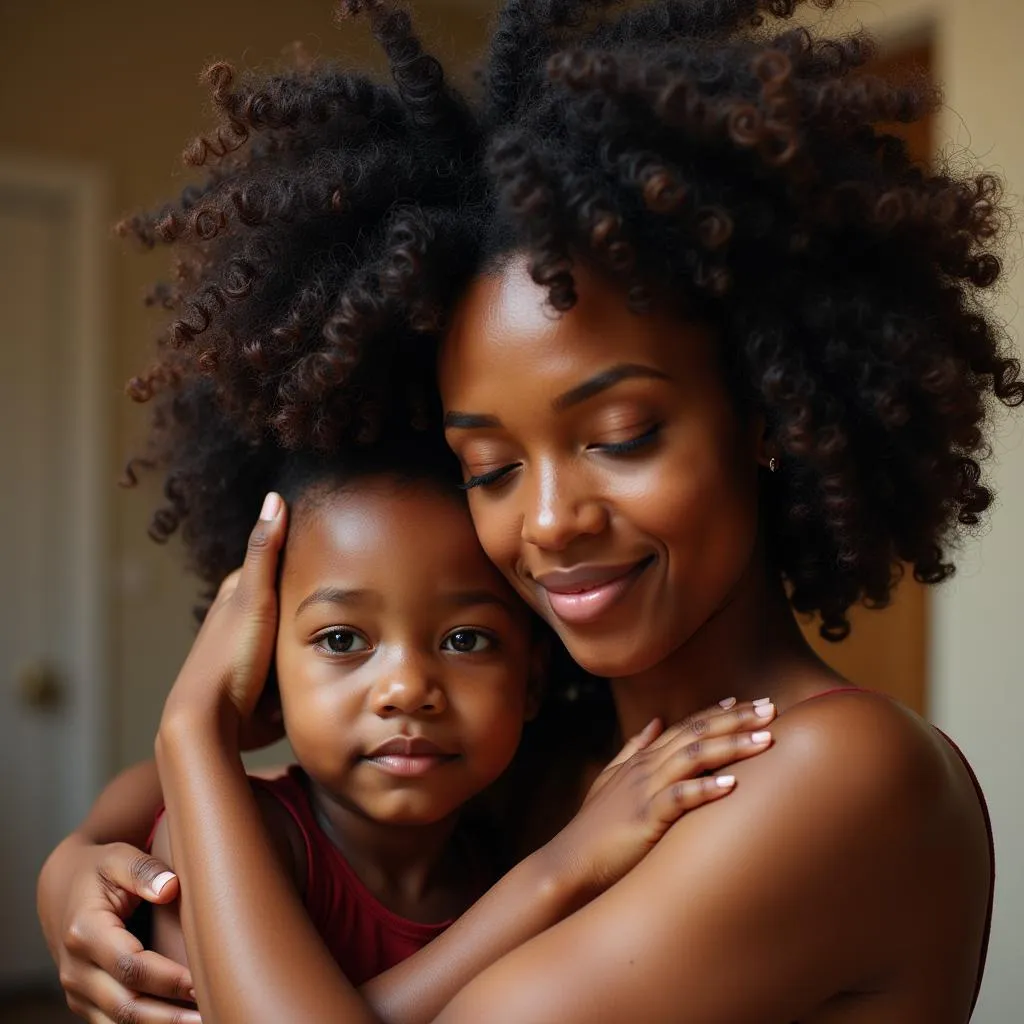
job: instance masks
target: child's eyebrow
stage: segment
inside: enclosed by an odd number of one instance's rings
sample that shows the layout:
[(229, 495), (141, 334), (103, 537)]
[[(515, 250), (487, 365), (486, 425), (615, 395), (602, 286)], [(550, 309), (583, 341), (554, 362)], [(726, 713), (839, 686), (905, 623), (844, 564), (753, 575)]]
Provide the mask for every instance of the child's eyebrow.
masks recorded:
[(349, 589), (334, 587), (323, 587), (312, 592), (301, 601), (296, 609), (295, 616), (297, 617), (308, 607), (315, 604), (330, 604), (334, 605), (343, 604), (365, 604), (377, 596), (375, 591), (364, 589)]

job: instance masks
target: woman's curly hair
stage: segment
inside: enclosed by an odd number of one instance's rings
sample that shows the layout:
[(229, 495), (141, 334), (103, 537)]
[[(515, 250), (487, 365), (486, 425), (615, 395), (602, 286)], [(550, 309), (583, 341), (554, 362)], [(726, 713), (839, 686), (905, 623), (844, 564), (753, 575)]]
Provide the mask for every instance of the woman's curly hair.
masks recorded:
[[(186, 161), (207, 168), (204, 182), (161, 210), (125, 221), (124, 228), (150, 246), (169, 245), (179, 254), (177, 281), (156, 296), (175, 314), (152, 371), (130, 384), (137, 399), (171, 388), (181, 360), (202, 370), (246, 437), (273, 435), (282, 446), (332, 448), (376, 433), (392, 421), (437, 422), (433, 370), (437, 337), (469, 279), (502, 254), (521, 250), (556, 311), (576, 302), (573, 265), (586, 259), (620, 283), (629, 305), (641, 312), (656, 294), (685, 295), (690, 313), (714, 324), (738, 406), (759, 410), (771, 429), (780, 469), (762, 488), (767, 545), (799, 611), (820, 613), (823, 636), (841, 639), (852, 603), (885, 604), (904, 563), (929, 584), (947, 578), (956, 532), (976, 526), (992, 499), (979, 477), (993, 399), (1013, 407), (1024, 400), (1019, 368), (981, 297), (1001, 271), (993, 246), (1003, 218), (998, 180), (918, 167), (886, 125), (921, 118), (939, 101), (924, 81), (892, 81), (870, 75), (871, 42), (862, 35), (826, 40), (788, 22), (800, 0), (654, 0), (640, 5), (604, 0), (507, 0), (473, 92), (455, 90), (415, 36), (409, 15), (386, 0), (345, 0), (342, 15), (365, 14), (391, 65), (393, 85), (330, 66), (306, 66), (260, 79), (240, 78), (222, 62), (206, 71), (222, 124), (187, 148)], [(162, 532), (189, 511), (171, 476)]]

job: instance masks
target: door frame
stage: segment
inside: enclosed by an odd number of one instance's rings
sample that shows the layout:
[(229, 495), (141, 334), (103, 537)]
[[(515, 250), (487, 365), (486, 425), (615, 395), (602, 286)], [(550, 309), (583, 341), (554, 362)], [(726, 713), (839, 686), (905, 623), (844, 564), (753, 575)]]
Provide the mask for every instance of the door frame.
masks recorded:
[(107, 393), (110, 370), (107, 337), (107, 240), (109, 236), (108, 189), (101, 171), (89, 165), (4, 156), (0, 156), (0, 193), (15, 194), (60, 210), (70, 255), (71, 293), (68, 297), (74, 357), (72, 403), (68, 418), (71, 426), (66, 442), (70, 446), (74, 471), (71, 483), (75, 511), (71, 520), (73, 560), (68, 566), (67, 584), (79, 613), (69, 636), (73, 652), (71, 662), (80, 669), (69, 683), (74, 723), (69, 735), (67, 788), (55, 802), (54, 811), (63, 833), (70, 831), (84, 818), (107, 777), (111, 754), (109, 709), (112, 703), (110, 644), (111, 603), (109, 555), (110, 489), (112, 475), (108, 460), (112, 404)]

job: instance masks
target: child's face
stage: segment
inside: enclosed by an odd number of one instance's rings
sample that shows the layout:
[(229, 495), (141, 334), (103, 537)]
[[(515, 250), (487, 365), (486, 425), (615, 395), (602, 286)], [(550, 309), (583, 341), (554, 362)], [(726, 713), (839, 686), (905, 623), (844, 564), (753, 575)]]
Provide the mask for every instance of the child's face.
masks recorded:
[(425, 824), (443, 819), (498, 777), (514, 756), (527, 710), (531, 655), (529, 613), (481, 550), (467, 510), (457, 495), (446, 496), (427, 483), (400, 484), (385, 477), (370, 477), (350, 488), (298, 503), (287, 544), (281, 578), (277, 668), (288, 738), (303, 769), (344, 807), (377, 821)]

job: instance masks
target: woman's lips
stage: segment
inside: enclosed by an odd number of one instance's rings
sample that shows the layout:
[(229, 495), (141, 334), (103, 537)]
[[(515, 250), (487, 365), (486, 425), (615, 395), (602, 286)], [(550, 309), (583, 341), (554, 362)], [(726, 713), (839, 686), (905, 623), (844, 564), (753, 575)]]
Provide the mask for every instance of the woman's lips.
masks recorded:
[(570, 570), (538, 575), (534, 579), (546, 591), (551, 609), (558, 618), (570, 625), (586, 624), (600, 617), (625, 594), (655, 558), (651, 556), (638, 562), (616, 566), (581, 566)]

